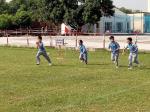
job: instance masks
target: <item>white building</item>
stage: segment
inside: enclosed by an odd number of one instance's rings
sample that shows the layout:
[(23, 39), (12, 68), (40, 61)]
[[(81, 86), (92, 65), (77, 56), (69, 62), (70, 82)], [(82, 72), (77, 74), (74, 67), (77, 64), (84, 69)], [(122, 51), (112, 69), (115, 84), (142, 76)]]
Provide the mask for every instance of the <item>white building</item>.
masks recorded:
[(150, 14), (150, 0), (148, 0), (148, 11)]
[(100, 21), (96, 24), (94, 25), (90, 25), (88, 24), (83, 26), (82, 28), (82, 32), (87, 33), (85, 32), (92, 33), (103, 33), (107, 32), (114, 33), (126, 33), (130, 32), (131, 28), (130, 30), (130, 16), (129, 16), (126, 14), (120, 11), (119, 9), (115, 8), (115, 10), (114, 8), (115, 12), (114, 16), (108, 17), (102, 17)]
[[(102, 34), (106, 32), (115, 33), (126, 33), (130, 32), (131, 28), (130, 27), (131, 23), (130, 22), (130, 16), (120, 11), (119, 9), (115, 8), (115, 10), (114, 8), (115, 12), (114, 16), (106, 17), (102, 17), (98, 23), (94, 25), (88, 24), (87, 24), (83, 26), (82, 25), (81, 33), (100, 33)], [(62, 33), (60, 34), (65, 34), (67, 33), (68, 35), (68, 31), (69, 29), (69, 33), (72, 29), (72, 28), (67, 26), (66, 24), (66, 27), (63, 23), (61, 28), (62, 32), (61, 30)], [(66, 33), (64, 29), (68, 28), (67, 31)]]
[(150, 0), (147, 0), (147, 12), (136, 13), (130, 14), (129, 15), (131, 19), (131, 29), (133, 32), (146, 33), (150, 33)]
[(129, 15), (131, 19), (131, 28), (132, 32), (145, 33), (150, 33), (150, 13), (146, 12), (140, 12), (142, 13), (137, 13), (129, 14)]

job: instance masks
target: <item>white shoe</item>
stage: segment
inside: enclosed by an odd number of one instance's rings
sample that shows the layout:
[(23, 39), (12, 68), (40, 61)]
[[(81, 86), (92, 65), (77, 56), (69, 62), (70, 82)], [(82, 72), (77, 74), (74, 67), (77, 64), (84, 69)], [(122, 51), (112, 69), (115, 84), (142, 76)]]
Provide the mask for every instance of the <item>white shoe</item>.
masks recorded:
[(127, 69), (131, 70), (134, 68), (130, 67)]
[(82, 63), (85, 62), (81, 60), (80, 62)]
[(137, 67), (139, 67), (140, 69), (141, 65), (139, 63)]
[(49, 63), (49, 66), (52, 66), (52, 63)]
[(116, 69), (120, 68), (118, 67), (120, 66), (116, 66)]
[(38, 65), (40, 65), (40, 63), (35, 64)]

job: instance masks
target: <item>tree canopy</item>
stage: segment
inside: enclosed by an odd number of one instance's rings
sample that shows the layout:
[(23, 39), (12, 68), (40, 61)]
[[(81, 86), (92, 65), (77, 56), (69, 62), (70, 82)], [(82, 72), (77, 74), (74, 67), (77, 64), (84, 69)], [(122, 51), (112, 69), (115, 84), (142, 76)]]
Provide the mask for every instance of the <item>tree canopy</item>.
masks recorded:
[(113, 16), (114, 12), (113, 7), (114, 9), (113, 2), (110, 0), (43, 0), (43, 11), (46, 12), (44, 16), (44, 18), (49, 19), (56, 23), (61, 23), (63, 22), (69, 24), (74, 24), (78, 26), (81, 26), (87, 23), (93, 24), (99, 21), (102, 16)]
[[(12, 0), (12, 1), (8, 3), (4, 0), (0, 0), (0, 15), (2, 15), (1, 18), (4, 18), (4, 14), (6, 16), (14, 16), (11, 19), (13, 25), (26, 27), (30, 26), (32, 22), (37, 21), (50, 21), (56, 25), (60, 25), (62, 23), (71, 24), (69, 25), (77, 26), (81, 26), (88, 23), (93, 24), (99, 21), (102, 16), (113, 16), (114, 12), (113, 8), (114, 8), (112, 0)], [(5, 27), (8, 28), (8, 27), (9, 26)]]

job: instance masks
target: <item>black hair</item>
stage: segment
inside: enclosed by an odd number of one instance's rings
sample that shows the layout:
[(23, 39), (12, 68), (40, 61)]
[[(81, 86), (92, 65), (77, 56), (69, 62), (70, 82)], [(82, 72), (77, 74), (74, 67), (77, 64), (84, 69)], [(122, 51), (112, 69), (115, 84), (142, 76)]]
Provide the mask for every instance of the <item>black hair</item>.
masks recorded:
[(130, 37), (126, 39), (129, 40), (131, 42), (132, 42), (132, 38)]
[(42, 40), (42, 36), (40, 34), (38, 37), (39, 40)]
[(114, 36), (110, 36), (109, 39), (114, 39)]
[(83, 44), (83, 40), (79, 40), (80, 43)]

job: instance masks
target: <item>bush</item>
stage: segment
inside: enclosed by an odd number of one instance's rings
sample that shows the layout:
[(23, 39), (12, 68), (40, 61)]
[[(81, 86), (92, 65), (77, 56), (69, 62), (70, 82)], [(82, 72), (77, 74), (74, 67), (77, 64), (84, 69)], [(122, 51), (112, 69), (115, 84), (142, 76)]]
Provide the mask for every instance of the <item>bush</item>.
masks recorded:
[(12, 27), (12, 25), (13, 17), (10, 15), (6, 14), (2, 14), (1, 16), (0, 14), (0, 29), (10, 29), (8, 28)]
[(19, 27), (26, 27), (30, 26), (32, 21), (30, 16), (27, 11), (18, 11), (15, 16), (14, 19), (14, 24)]
[(4, 14), (0, 15), (0, 29), (13, 29), (23, 27), (29, 27), (31, 25), (32, 21), (30, 16), (27, 11), (19, 11), (16, 13), (17, 14), (13, 16), (8, 14)]

